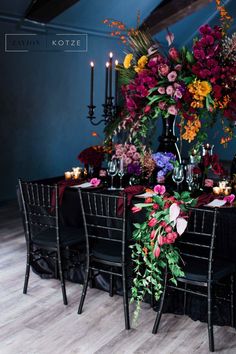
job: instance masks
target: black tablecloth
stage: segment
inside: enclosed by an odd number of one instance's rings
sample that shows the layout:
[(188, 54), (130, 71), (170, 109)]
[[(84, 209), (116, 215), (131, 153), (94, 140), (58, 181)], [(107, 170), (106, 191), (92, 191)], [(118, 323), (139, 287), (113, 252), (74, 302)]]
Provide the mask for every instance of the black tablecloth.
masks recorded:
[[(231, 207), (219, 209), (217, 232), (216, 239), (216, 251), (217, 255), (233, 262), (236, 264), (236, 208)], [(80, 227), (83, 223), (79, 195), (77, 189), (68, 187), (65, 190), (60, 210), (62, 223), (66, 226), (75, 227), (75, 228)], [(188, 295), (187, 300), (187, 309), (186, 313), (194, 320), (207, 321), (207, 303), (205, 299), (196, 296)], [(215, 304), (214, 319), (214, 323), (220, 325), (228, 325), (230, 322), (230, 309), (228, 304), (219, 302)], [(165, 311), (180, 314), (182, 313), (183, 303), (182, 293), (176, 292), (169, 295), (168, 300), (165, 305)], [(43, 278), (47, 278), (54, 277), (54, 265), (52, 260), (43, 260), (43, 259), (34, 266), (34, 271)], [(83, 283), (84, 271), (84, 265), (82, 261), (80, 265), (75, 270), (70, 269), (65, 275), (66, 279), (75, 282)], [(95, 286), (105, 291), (109, 291), (109, 276), (105, 274), (100, 274), (95, 279)], [(134, 214), (130, 212), (128, 218), (130, 230), (134, 222), (140, 222), (143, 217), (144, 219), (144, 214), (140, 213)], [(122, 285), (119, 278), (115, 283), (115, 292), (122, 295)]]

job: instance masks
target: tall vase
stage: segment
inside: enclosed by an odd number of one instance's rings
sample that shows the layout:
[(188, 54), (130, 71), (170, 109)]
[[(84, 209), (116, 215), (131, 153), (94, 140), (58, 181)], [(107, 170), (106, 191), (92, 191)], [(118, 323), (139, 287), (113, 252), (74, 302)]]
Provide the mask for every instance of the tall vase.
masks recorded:
[(175, 123), (176, 117), (172, 115), (170, 115), (170, 116), (166, 118), (162, 118), (162, 122), (163, 126), (161, 137), (160, 135), (158, 139), (160, 143), (157, 150), (159, 152), (169, 152), (173, 153), (176, 157), (176, 161), (177, 159), (181, 164), (181, 158), (180, 153), (178, 147), (176, 143), (177, 142), (177, 138), (175, 135)]

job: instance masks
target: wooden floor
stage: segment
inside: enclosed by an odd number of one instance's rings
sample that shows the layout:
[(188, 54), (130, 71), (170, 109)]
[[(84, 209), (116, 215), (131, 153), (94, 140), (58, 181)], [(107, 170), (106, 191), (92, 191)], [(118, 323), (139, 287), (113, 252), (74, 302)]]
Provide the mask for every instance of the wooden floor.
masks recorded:
[[(67, 282), (67, 287), (69, 304), (66, 308), (62, 303), (62, 299), (59, 282), (55, 280), (43, 280), (31, 272), (28, 294), (23, 296), (22, 290), (25, 267), (25, 245), (21, 221), (15, 203), (9, 203), (0, 207), (0, 354), (7, 354), (143, 354), (159, 354), (208, 353), (208, 341), (206, 324), (193, 321), (185, 316), (177, 316), (170, 314), (163, 315), (158, 335), (151, 335), (155, 314), (145, 303), (138, 325), (129, 331), (124, 331), (124, 326), (122, 302), (122, 298), (118, 296), (110, 298), (107, 293), (94, 289), (89, 289), (82, 316), (77, 315), (77, 309), (81, 291), (81, 285)], [(227, 327), (215, 327), (215, 345), (217, 353), (236, 353), (236, 333), (234, 329)]]

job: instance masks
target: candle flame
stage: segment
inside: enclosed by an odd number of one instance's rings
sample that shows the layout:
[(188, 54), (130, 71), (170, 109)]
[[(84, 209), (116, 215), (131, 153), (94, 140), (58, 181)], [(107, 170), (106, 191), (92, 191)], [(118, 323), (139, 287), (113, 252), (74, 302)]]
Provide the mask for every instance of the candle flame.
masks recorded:
[(113, 53), (111, 51), (109, 54), (110, 59), (111, 58), (113, 57)]
[(94, 67), (94, 62), (91, 62), (90, 65), (92, 67)]
[(118, 60), (115, 60), (115, 65), (118, 66)]
[(106, 62), (106, 66), (108, 69), (109, 65), (109, 62)]

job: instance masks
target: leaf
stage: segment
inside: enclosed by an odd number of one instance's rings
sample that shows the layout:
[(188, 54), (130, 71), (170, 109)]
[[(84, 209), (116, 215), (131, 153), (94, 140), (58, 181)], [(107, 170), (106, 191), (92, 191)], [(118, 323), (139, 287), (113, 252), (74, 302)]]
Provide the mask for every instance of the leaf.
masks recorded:
[(169, 212), (169, 216), (170, 222), (175, 221), (179, 215), (180, 211), (180, 207), (176, 204), (178, 203), (173, 203), (170, 207)]
[(181, 217), (177, 219), (176, 228), (179, 235), (182, 235), (184, 232), (187, 226), (187, 221), (183, 218)]

